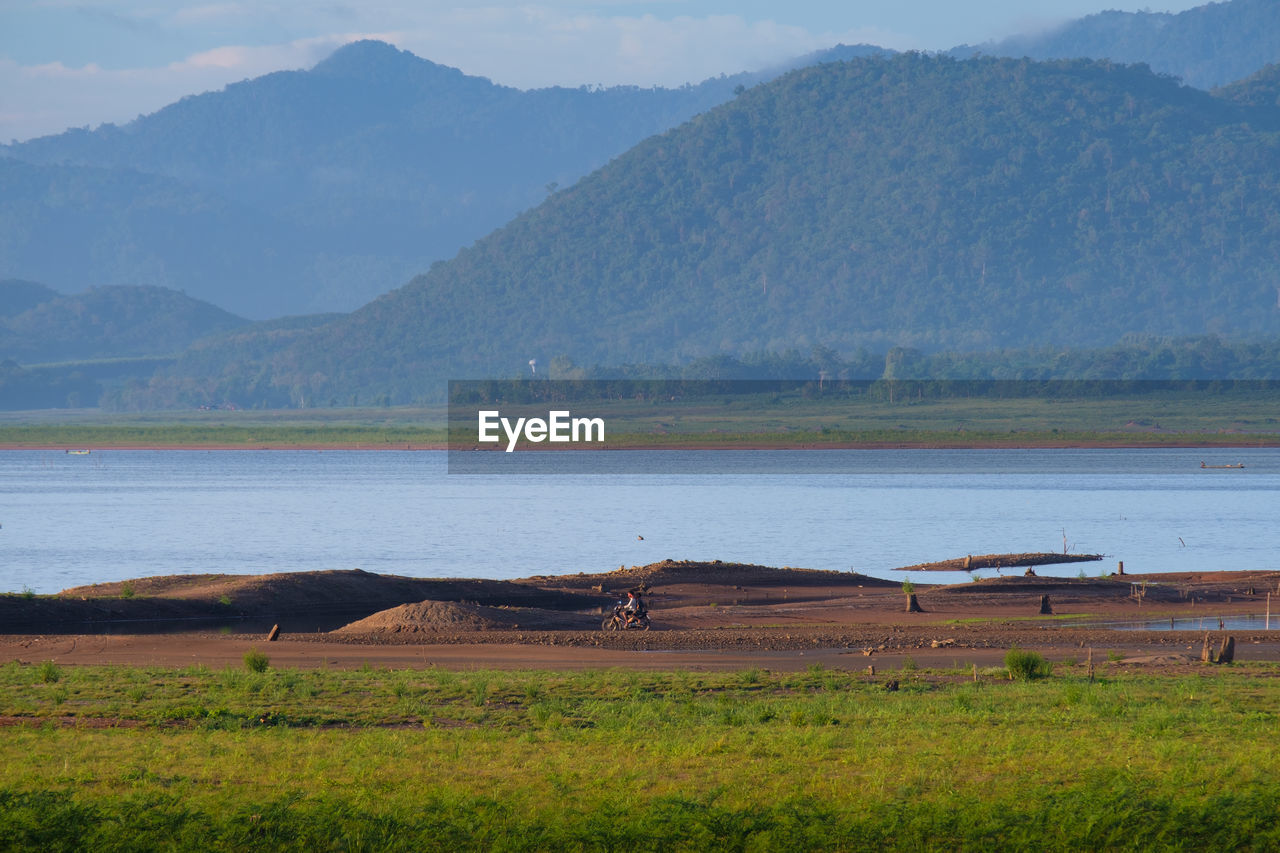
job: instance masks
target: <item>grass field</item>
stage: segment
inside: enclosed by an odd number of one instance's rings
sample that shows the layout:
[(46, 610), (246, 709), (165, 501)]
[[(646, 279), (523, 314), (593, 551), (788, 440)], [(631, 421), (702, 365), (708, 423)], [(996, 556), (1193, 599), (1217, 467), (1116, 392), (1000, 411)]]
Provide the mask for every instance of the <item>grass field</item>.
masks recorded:
[(1068, 662), (1047, 677), (1013, 681), (994, 668), (973, 683), (968, 672), (889, 671), (876, 676), (815, 668), (794, 675), (751, 670), (733, 673), (358, 671), (61, 668), (48, 664), (0, 666), (0, 713), (21, 719), (0, 738), (0, 844), (7, 849), (537, 850), (1046, 849), (1276, 849), (1280, 844), (1280, 756), (1272, 746), (1280, 705), (1280, 667), (1243, 665), (1181, 676), (1140, 676), (1103, 663), (1094, 681)]
[[(1161, 390), (1125, 397), (928, 397), (887, 400), (866, 396), (806, 393), (718, 395), (676, 400), (623, 400), (572, 406), (575, 414), (605, 419), (607, 447), (692, 446), (1061, 446), (1274, 446), (1280, 443), (1280, 391), (1245, 389)], [(439, 407), (253, 411), (169, 412), (114, 414), (93, 410), (5, 413), (0, 416), (0, 446), (47, 447), (265, 447), (322, 446), (376, 448), (443, 446), (449, 438), (447, 410)], [(474, 414), (454, 420), (455, 440), (474, 447)], [(503, 406), (503, 413), (547, 416), (544, 407)]]

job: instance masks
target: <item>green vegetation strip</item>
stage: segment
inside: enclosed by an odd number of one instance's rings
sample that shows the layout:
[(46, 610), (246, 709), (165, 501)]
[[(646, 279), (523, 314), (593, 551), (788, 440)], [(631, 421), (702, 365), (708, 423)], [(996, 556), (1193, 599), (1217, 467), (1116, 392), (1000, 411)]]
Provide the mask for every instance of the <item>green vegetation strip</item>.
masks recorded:
[(181, 447), (217, 446), (253, 448), (262, 447), (280, 448), (318, 446), (354, 447), (371, 449), (434, 446), (444, 446), (447, 436), (444, 428), (423, 428), (407, 426), (370, 426), (331, 424), (294, 425), (257, 425), (251, 426), (184, 424), (66, 425), (0, 425), (0, 445), (50, 448)]
[(1132, 677), (1105, 663), (1091, 682), (1078, 665), (1061, 664), (1048, 677), (1034, 654), (1024, 652), (1027, 680), (1011, 681), (992, 669), (975, 684), (964, 674), (901, 670), (870, 676), (814, 667), (803, 673), (586, 672), (312, 671), (238, 668), (223, 670), (6, 665), (0, 668), (0, 713), (20, 721), (0, 737), (0, 833), (10, 849), (133, 849), (509, 850), (1024, 849), (1277, 849), (1280, 837), (1273, 806), (1280, 794), (1280, 755), (1271, 747), (1280, 703), (1276, 666), (1251, 665), (1176, 677)]

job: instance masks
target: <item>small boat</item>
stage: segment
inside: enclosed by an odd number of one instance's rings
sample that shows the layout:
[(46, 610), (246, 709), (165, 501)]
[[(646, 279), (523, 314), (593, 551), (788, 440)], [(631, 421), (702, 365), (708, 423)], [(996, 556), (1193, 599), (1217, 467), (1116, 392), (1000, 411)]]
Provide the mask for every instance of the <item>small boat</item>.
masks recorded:
[(1215, 465), (1207, 465), (1203, 460), (1199, 466), (1203, 469), (1242, 469), (1246, 466), (1242, 463)]
[(88, 449), (68, 449), (64, 452), (69, 455), (89, 455), (92, 451)]

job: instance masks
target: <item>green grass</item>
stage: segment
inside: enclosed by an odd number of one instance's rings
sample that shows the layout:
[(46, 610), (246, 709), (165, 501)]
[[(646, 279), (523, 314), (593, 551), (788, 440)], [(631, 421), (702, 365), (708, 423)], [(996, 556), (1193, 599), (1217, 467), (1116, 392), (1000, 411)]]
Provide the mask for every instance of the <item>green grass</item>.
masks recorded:
[[(575, 413), (605, 417), (607, 447), (706, 446), (1017, 446), (1102, 445), (1235, 447), (1280, 445), (1279, 391), (1242, 388), (1208, 391), (1159, 390), (1127, 397), (1000, 398), (996, 397), (884, 400), (865, 395), (762, 393), (669, 400), (619, 400), (573, 406)], [(0, 444), (39, 447), (187, 446), (278, 447), (335, 445), (373, 448), (440, 446), (448, 439), (446, 406), (248, 411), (117, 413), (89, 410), (0, 413)], [(474, 422), (456, 424), (466, 445), (474, 445)], [(503, 413), (545, 415), (545, 408), (510, 406)]]
[(29, 719), (0, 737), (0, 835), (12, 849), (280, 849), (287, 850), (552, 849), (755, 850), (788, 849), (1274, 849), (1280, 841), (1272, 806), (1280, 792), (1280, 758), (1270, 746), (1280, 712), (1280, 673), (1275, 666), (1245, 665), (1176, 678), (1058, 673), (1035, 681), (982, 681), (923, 671), (895, 673), (902, 689), (886, 693), (881, 679), (820, 667), (788, 675), (757, 669), (731, 673), (355, 671), (64, 668), (58, 683), (42, 682), (37, 666), (0, 666), (0, 713)]

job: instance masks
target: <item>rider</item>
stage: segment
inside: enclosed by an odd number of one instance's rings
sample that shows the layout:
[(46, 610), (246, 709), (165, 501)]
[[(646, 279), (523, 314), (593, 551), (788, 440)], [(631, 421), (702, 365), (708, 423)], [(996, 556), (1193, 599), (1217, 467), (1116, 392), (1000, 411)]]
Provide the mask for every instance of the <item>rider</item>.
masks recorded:
[(627, 599), (622, 608), (624, 616), (628, 624), (634, 621), (644, 613), (643, 603), (634, 591), (628, 591), (627, 595)]

